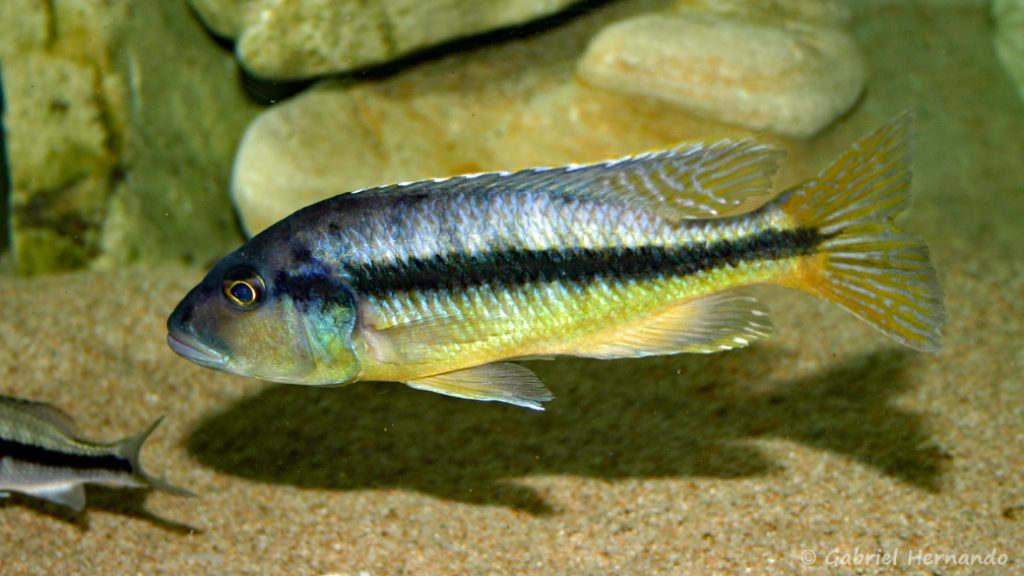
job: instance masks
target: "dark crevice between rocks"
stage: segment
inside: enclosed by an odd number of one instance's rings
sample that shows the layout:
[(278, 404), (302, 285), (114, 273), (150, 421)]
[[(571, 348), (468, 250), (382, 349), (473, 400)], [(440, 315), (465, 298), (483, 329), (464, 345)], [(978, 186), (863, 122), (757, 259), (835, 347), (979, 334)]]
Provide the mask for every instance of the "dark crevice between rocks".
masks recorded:
[(3, 84), (2, 62), (0, 64), (0, 254), (6, 252), (10, 246), (9, 217), (9, 207), (10, 179), (7, 167), (6, 142), (6, 131), (4, 123), (5, 106)]

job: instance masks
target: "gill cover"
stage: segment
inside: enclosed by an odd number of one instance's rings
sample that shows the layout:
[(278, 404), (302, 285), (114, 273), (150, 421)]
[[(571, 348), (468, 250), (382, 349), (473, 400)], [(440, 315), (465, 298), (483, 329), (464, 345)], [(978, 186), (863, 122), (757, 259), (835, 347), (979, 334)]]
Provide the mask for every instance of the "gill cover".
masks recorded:
[(290, 382), (311, 385), (334, 385), (350, 383), (358, 377), (360, 370), (360, 364), (354, 341), (354, 334), (357, 322), (356, 302), (352, 293), (346, 286), (327, 280), (320, 295), (307, 301), (297, 300), (296, 305), (304, 322), (308, 345), (315, 367), (305, 380)]

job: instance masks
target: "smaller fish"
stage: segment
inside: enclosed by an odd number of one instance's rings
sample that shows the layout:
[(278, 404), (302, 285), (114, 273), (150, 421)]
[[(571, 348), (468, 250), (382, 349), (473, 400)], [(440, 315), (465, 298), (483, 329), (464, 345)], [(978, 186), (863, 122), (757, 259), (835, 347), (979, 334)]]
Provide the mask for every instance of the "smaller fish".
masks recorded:
[(78, 437), (73, 421), (68, 414), (49, 404), (0, 395), (0, 491), (13, 491), (44, 499), (80, 511), (85, 505), (84, 484), (90, 483), (135, 488), (151, 488), (182, 496), (195, 496), (192, 492), (169, 484), (147, 474), (138, 462), (143, 443), (164, 418), (159, 418), (140, 434), (107, 444), (88, 441)]

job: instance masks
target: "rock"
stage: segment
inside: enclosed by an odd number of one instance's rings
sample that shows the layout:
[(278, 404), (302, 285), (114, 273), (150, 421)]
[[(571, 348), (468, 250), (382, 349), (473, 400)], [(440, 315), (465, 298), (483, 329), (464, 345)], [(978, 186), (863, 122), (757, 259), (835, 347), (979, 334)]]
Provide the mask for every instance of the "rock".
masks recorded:
[(584, 86), (574, 80), (574, 64), (589, 37), (609, 20), (636, 9), (628, 3), (620, 3), (581, 17), (555, 31), (428, 62), (382, 81), (355, 85), (325, 83), (265, 111), (249, 127), (237, 153), (232, 182), (232, 196), (244, 227), (253, 234), (301, 207), (330, 196), (365, 187), (466, 173), (596, 161), (694, 139), (715, 139), (744, 133), (738, 128), (698, 119), (680, 109)]
[[(232, 197), (246, 231), (252, 235), (302, 206), (339, 193), (391, 182), (413, 179), (433, 171), (444, 172), (443, 149), (434, 139), (444, 139), (433, 125), (424, 126), (423, 119), (411, 109), (382, 99), (375, 104), (373, 89), (357, 88), (350, 90), (312, 90), (266, 111), (247, 130), (237, 152), (232, 181)], [(399, 134), (395, 127), (405, 127)]]
[(767, 130), (783, 135), (808, 138), (853, 106), (866, 83), (866, 66), (854, 39), (836, 23), (841, 11), (811, 0), (767, 3), (727, 3), (683, 2), (676, 10), (639, 16), (611, 25), (594, 38), (577, 66), (579, 79), (602, 88), (636, 96), (651, 97), (677, 105), (696, 114), (757, 130)]
[(476, 0), (389, 0), (378, 2), (321, 0), (191, 0), (192, 5), (211, 29), (219, 34), (236, 40), (236, 53), (243, 66), (256, 76), (277, 79), (299, 79), (351, 70), (385, 62), (410, 53), (451, 40), (525, 22), (554, 13), (576, 0), (504, 0), (500, 2), (480, 2)]
[[(257, 112), (240, 91), (237, 72), (230, 56), (219, 50), (181, 2), (110, 3), (103, 0), (69, 0), (51, 4), (18, 0), (0, 3), (0, 49), (6, 109), (3, 116), (12, 188), (10, 192), (10, 232), (17, 269), (24, 274), (87, 266), (108, 267), (173, 259), (211, 261), (234, 247), (239, 240), (226, 190), (234, 148), (246, 124)], [(5, 43), (3, 39), (17, 37), (24, 26), (23, 42)]]
[(992, 12), (996, 25), (995, 45), (997, 54), (1004, 69), (1013, 81), (1022, 100), (1024, 100), (1024, 0), (995, 0), (992, 7)]

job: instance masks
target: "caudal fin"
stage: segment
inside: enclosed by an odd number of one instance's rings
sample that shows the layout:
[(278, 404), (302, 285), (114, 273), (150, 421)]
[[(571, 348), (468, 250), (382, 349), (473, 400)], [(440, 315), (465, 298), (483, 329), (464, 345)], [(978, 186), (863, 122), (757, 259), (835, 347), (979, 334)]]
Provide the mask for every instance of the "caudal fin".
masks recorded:
[(798, 186), (779, 199), (782, 210), (793, 218), (798, 226), (815, 229), (824, 240), (800, 284), (801, 288), (834, 301), (890, 337), (912, 348), (925, 351), (937, 351), (940, 347), (940, 331), (946, 317), (941, 291), (925, 245), (920, 238), (903, 232), (894, 225), (893, 219), (910, 204), (911, 163), (910, 156), (912, 114), (905, 113), (854, 144), (817, 177)]
[(140, 464), (140, 455), (143, 444), (156, 428), (163, 420), (162, 416), (142, 432), (134, 436), (126, 438), (118, 442), (118, 451), (120, 455), (130, 462), (134, 475), (145, 485), (157, 490), (181, 496), (196, 496), (193, 492), (170, 484), (147, 473)]

